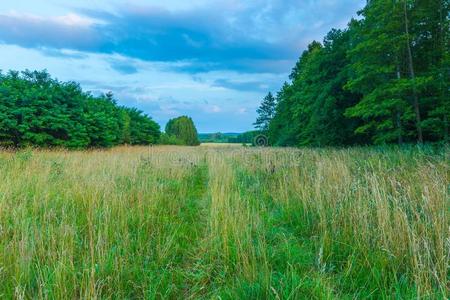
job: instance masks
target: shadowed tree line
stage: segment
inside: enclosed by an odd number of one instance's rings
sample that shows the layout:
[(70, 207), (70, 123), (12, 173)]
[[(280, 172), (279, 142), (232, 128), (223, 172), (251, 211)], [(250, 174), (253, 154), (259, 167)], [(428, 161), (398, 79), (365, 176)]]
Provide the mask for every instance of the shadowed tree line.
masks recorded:
[(449, 94), (450, 62), (448, 37), (449, 33), (449, 2), (441, 0), (434, 1), (416, 0), (371, 0), (359, 13), (360, 19), (352, 19), (345, 30), (331, 30), (321, 43), (313, 41), (301, 56), (292, 71), (290, 79), (274, 97), (269, 93), (258, 111), (259, 116), (255, 125), (268, 135), (272, 144), (283, 146), (297, 146), (310, 145), (315, 146), (426, 142), (449, 141), (450, 98)]
[(6, 74), (0, 73), (0, 146), (13, 147), (35, 146), (44, 147), (86, 148), (91, 147), (110, 147), (121, 144), (144, 145), (157, 143), (160, 135), (160, 126), (141, 111), (134, 108), (129, 108), (117, 105), (111, 93), (96, 97), (89, 93), (83, 92), (79, 84), (72, 82), (61, 82), (53, 78), (45, 71), (27, 71), (21, 72), (11, 71)]

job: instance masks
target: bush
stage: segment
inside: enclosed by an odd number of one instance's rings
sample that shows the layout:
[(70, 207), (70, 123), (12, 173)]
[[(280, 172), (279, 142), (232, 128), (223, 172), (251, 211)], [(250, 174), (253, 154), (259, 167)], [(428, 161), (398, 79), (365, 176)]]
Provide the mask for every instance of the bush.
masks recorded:
[(177, 118), (169, 120), (166, 126), (165, 131), (166, 134), (175, 138), (180, 141), (181, 141), (182, 145), (196, 146), (200, 145), (200, 142), (198, 136), (197, 130), (192, 119), (186, 116), (182, 116)]

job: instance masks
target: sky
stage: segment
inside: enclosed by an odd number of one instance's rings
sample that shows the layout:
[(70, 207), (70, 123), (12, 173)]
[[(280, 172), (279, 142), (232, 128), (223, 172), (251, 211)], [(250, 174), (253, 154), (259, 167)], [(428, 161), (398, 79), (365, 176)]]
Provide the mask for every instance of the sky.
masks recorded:
[(78, 81), (85, 90), (97, 94), (112, 91), (119, 104), (138, 108), (156, 120), (163, 128), (168, 119), (182, 115), (192, 116), (199, 132), (241, 132), (253, 129), (252, 125), (256, 118), (256, 110), (264, 96), (270, 91), (276, 93), (287, 79), (290, 71), (307, 45), (314, 40), (321, 41), (331, 28), (343, 28), (364, 4), (366, 0), (188, 0), (131, 0), (127, 1), (109, 0), (1, 0), (0, 5), (0, 68), (4, 73), (8, 70), (48, 70), (51, 75), (62, 81)]

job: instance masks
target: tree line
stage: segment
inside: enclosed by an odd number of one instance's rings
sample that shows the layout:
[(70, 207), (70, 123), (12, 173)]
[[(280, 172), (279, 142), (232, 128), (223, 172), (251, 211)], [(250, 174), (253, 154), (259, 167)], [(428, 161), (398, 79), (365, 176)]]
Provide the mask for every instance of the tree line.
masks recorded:
[(290, 74), (290, 82), (286, 82), (276, 95), (268, 94), (258, 110), (258, 117), (255, 126), (267, 134), (272, 145), (299, 146), (306, 145), (317, 146), (424, 142), (449, 141), (450, 98), (449, 94), (450, 62), (448, 37), (449, 33), (449, 2), (442, 0), (370, 0), (359, 13), (359, 19), (352, 19), (345, 30), (332, 29), (321, 43), (313, 41), (303, 53)]
[(0, 73), (0, 145), (10, 147), (38, 146), (45, 147), (83, 148), (92, 147), (112, 147), (120, 144), (141, 145), (155, 144), (158, 140), (160, 135), (159, 125), (141, 111), (136, 109), (119, 106), (110, 92), (97, 97), (82, 91), (81, 87), (76, 82), (61, 82), (53, 78), (45, 71), (27, 71), (21, 72), (11, 71), (6, 74)]
[(252, 144), (256, 136), (260, 134), (260, 132), (256, 130), (252, 131), (249, 131), (241, 133), (223, 133), (219, 132), (215, 133), (205, 133), (199, 134), (199, 138), (202, 143), (231, 143), (248, 144)]
[(166, 127), (166, 133), (161, 137), (160, 126), (147, 115), (138, 109), (119, 106), (111, 93), (95, 96), (88, 92), (84, 92), (78, 83), (72, 82), (62, 82), (52, 78), (47, 71), (27, 71), (22, 72), (10, 71), (6, 74), (0, 73), (0, 146), (17, 148), (29, 146), (48, 147), (59, 147), (80, 149), (94, 147), (110, 147), (123, 144), (134, 145), (166, 144), (187, 145), (199, 145), (197, 131), (191, 118), (184, 116), (170, 120)]

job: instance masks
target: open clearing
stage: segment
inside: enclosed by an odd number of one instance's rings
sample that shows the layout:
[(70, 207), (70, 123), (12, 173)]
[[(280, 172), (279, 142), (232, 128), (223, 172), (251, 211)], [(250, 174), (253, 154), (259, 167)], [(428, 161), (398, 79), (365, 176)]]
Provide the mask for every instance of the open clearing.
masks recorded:
[(80, 298), (211, 299), (352, 299), (357, 298), (442, 299), (448, 296), (449, 225), (448, 176), (448, 151), (412, 148), (402, 150), (379, 148), (358, 148), (346, 150), (261, 149), (238, 147), (161, 147), (126, 147), (86, 152), (40, 151), (0, 152), (0, 298), (45, 298), (68, 299)]

